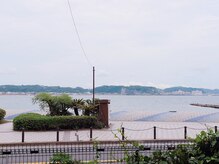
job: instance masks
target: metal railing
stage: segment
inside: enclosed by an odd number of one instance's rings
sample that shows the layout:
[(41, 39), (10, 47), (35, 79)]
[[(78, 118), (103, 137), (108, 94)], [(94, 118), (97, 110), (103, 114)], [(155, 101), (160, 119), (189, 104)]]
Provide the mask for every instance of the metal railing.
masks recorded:
[(143, 141), (139, 141), (137, 142), (144, 147), (140, 149), (133, 144), (134, 141), (97, 141), (75, 142), (59, 142), (37, 143), (24, 143), (4, 144), (0, 144), (0, 164), (11, 164), (17, 163), (21, 164), (40, 163), (48, 163), (53, 155), (58, 153), (62, 153), (67, 154), (74, 160), (79, 161), (82, 163), (87, 163), (90, 161), (96, 161), (99, 163), (124, 163), (124, 156), (125, 152), (132, 154), (137, 151), (143, 155), (150, 155), (156, 151), (162, 151), (173, 150), (180, 144), (185, 144), (189, 145), (193, 142), (186, 140), (147, 140)]
[[(59, 130), (55, 131), (47, 131), (33, 132), (22, 130), (24, 131), (0, 131), (0, 143), (9, 143), (14, 142), (12, 143), (27, 142), (44, 142), (75, 141), (82, 141), (103, 140), (125, 140), (125, 136), (130, 140), (147, 140), (155, 139), (153, 140), (159, 139), (182, 139), (193, 138), (202, 131), (206, 131), (211, 128), (216, 132), (218, 131), (218, 127), (216, 126), (213, 127), (197, 128), (185, 126), (180, 127), (168, 128), (156, 126), (150, 128), (142, 129), (132, 129), (124, 127), (117, 129), (103, 129), (99, 130), (90, 128), (89, 130), (70, 131)], [(118, 136), (115, 139), (115, 133)], [(174, 137), (175, 134), (175, 138)]]

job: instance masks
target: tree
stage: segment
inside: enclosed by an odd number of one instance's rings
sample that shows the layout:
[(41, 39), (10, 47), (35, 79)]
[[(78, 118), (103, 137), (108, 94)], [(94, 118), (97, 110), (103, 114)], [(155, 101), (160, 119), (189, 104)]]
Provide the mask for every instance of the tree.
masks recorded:
[(59, 96), (54, 96), (50, 94), (46, 93), (39, 93), (41, 94), (37, 94), (32, 100), (34, 104), (39, 103), (39, 105), (41, 109), (46, 111), (48, 115), (54, 116), (57, 115), (68, 115), (72, 114), (67, 110), (72, 107), (72, 100), (70, 96), (66, 94), (63, 94)]
[(72, 104), (74, 111), (75, 115), (78, 116), (79, 116), (79, 109), (82, 109), (85, 103), (86, 102), (82, 99), (74, 99), (72, 100)]
[(5, 114), (6, 116), (6, 111), (0, 108), (0, 122), (3, 118), (4, 120)]
[(68, 115), (72, 114), (67, 110), (70, 108), (72, 108), (72, 99), (69, 95), (65, 94), (63, 94), (59, 96), (55, 96), (56, 106), (58, 111), (57, 115)]

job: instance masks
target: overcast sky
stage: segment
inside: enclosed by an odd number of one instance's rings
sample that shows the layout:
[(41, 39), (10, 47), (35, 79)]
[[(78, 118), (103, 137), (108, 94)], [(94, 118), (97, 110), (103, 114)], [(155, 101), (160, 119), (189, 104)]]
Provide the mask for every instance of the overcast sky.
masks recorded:
[(78, 86), (92, 88), (92, 65), (96, 66), (96, 85), (141, 85), (154, 86), (162, 88), (173, 86), (184, 86), (212, 88), (219, 88), (219, 0), (162, 0), (70, 0), (76, 24), (84, 47), (91, 65), (87, 61), (81, 50), (75, 30), (73, 26), (69, 9), (67, 5), (67, 0), (0, 0), (0, 85), (9, 84), (24, 85), (29, 84), (52, 85), (67, 86), (74, 87)]

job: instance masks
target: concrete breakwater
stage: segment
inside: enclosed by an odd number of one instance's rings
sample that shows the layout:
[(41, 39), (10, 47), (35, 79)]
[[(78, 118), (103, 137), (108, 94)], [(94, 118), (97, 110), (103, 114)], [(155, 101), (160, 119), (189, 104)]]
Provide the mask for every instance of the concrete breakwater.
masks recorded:
[(195, 103), (191, 103), (193, 104), (189, 104), (193, 106), (203, 107), (214, 108), (219, 109), (219, 105), (209, 104), (203, 104)]

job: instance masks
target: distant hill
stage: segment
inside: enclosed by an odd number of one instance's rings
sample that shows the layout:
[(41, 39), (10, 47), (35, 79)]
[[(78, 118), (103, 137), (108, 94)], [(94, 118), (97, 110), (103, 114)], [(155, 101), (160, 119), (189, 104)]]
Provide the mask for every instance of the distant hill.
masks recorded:
[(17, 92), (30, 93), (47, 92), (64, 93), (85, 93), (90, 91), (88, 89), (84, 89), (80, 87), (73, 88), (69, 87), (52, 86), (48, 86), (34, 85), (1, 85), (0, 88), (0, 92)]
[[(136, 85), (130, 86), (125, 86), (119, 85), (121, 86), (109, 85), (103, 85), (105, 86), (100, 86), (95, 88), (95, 92), (99, 94), (106, 94), (137, 95), (219, 95), (219, 89), (214, 89), (214, 90), (202, 88), (182, 87), (174, 87), (163, 89), (147, 86), (140, 86)], [(70, 87), (51, 86), (33, 85), (0, 85), (0, 93), (4, 94), (17, 93), (37, 93), (42, 92), (63, 93), (71, 93), (90, 94), (92, 93), (92, 89), (87, 89), (79, 87), (74, 88)]]
[(160, 89), (155, 88), (155, 87), (139, 86), (99, 86), (101, 87), (97, 87), (96, 90), (97, 93), (108, 94), (118, 94), (129, 95), (133, 95), (150, 94), (160, 94)]
[(187, 92), (202, 91), (204, 93), (206, 93), (210, 91), (211, 90), (199, 88), (184, 87), (170, 87), (172, 88), (167, 88), (162, 91), (169, 93), (180, 91)]
[(219, 95), (219, 89), (214, 89), (214, 90), (202, 88), (198, 88), (186, 87), (170, 87), (172, 88), (167, 88), (163, 90), (165, 94), (166, 93), (173, 94), (181, 93), (179, 92), (186, 94), (204, 94), (204, 95), (206, 94)]

